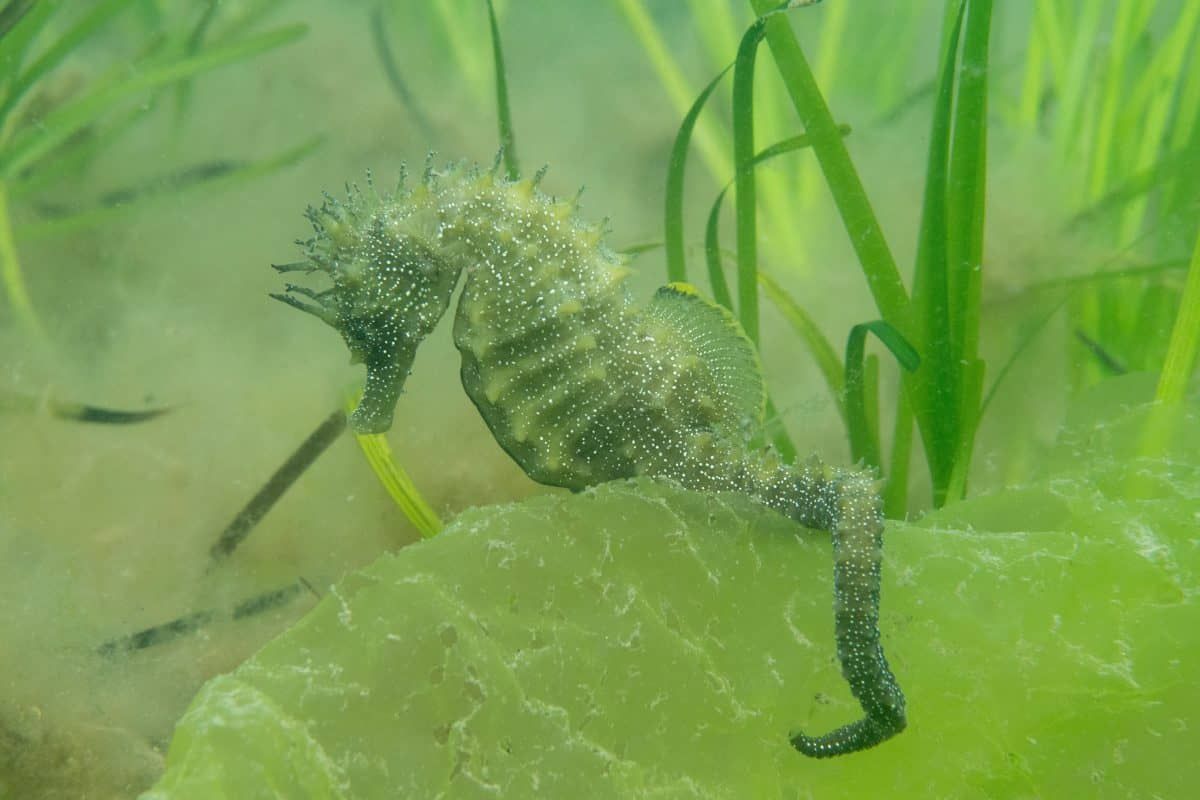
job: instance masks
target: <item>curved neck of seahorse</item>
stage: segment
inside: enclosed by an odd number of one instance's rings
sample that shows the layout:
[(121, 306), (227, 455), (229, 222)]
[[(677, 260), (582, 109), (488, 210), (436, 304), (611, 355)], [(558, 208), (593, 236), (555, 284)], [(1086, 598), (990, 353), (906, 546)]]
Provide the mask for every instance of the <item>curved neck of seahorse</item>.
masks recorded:
[(386, 432), (391, 427), (395, 409), (412, 364), (419, 341), (413, 341), (405, 337), (395, 337), (389, 345), (371, 353), (364, 362), (367, 368), (366, 379), (361, 398), (350, 417), (351, 429), (358, 433), (367, 434)]

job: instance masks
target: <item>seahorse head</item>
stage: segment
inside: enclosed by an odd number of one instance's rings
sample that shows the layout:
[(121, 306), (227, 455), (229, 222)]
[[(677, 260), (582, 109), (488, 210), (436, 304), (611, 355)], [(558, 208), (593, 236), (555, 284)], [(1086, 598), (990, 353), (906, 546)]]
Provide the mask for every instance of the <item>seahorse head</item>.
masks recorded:
[(281, 271), (324, 272), (333, 284), (321, 292), (288, 283), (286, 293), (271, 296), (317, 317), (339, 331), (350, 350), (352, 363), (363, 363), (368, 371), (362, 399), (350, 418), (351, 427), (358, 433), (380, 433), (391, 427), (394, 408), (413, 363), (417, 347), (444, 315), (461, 269), (445, 260), (431, 245), (436, 241), (436, 218), (423, 212), (421, 203), (395, 202), (396, 197), (379, 197), (372, 191), (348, 190), (346, 203), (327, 196), (324, 205), (306, 212), (316, 234), (303, 243), (307, 260), (275, 267)]

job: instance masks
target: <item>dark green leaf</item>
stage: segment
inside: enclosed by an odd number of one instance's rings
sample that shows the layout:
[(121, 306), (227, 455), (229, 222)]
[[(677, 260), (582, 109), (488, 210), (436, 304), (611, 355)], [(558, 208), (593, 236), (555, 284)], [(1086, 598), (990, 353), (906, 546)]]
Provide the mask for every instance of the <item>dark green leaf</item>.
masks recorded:
[[(669, 282), (688, 282), (684, 250), (683, 215), (684, 176), (688, 151), (693, 129), (700, 112), (722, 78), (733, 64), (727, 66), (710, 82), (696, 99), (684, 118), (674, 140), (668, 164), (668, 172), (665, 196), (664, 231), (666, 246), (667, 277)], [(716, 298), (714, 286), (714, 297), (723, 305), (733, 310), (727, 299)]]
[(872, 426), (866, 389), (865, 348), (867, 334), (872, 333), (886, 346), (903, 369), (911, 373), (920, 366), (920, 357), (916, 350), (895, 327), (881, 319), (856, 325), (851, 330), (847, 339), (845, 362), (844, 414), (849, 432), (852, 459), (879, 468), (881, 461), (877, 424)]
[(520, 171), (515, 142), (515, 133), (512, 122), (501, 41), (498, 24), (492, 0), (487, 0), (487, 6), (493, 50), (498, 124), (500, 145), (502, 149), (506, 175), (511, 180), (519, 179)]

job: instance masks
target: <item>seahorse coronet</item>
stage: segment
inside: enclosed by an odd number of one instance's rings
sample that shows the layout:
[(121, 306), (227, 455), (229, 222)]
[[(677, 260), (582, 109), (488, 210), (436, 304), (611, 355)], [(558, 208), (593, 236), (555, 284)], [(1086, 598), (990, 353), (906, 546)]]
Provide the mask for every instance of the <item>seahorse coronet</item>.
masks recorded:
[(875, 477), (865, 472), (830, 468), (815, 458), (803, 464), (784, 464), (774, 451), (753, 444), (763, 422), (765, 395), (757, 351), (730, 312), (708, 301), (687, 283), (664, 286), (644, 305), (635, 305), (625, 285), (631, 269), (603, 241), (608, 221), (597, 225), (580, 218), (578, 199), (560, 200), (540, 190), (546, 170), (517, 181), (461, 161), (437, 169), (429, 160), (420, 182), (411, 186), (402, 178), (393, 191), (381, 195), (369, 176), (366, 191), (348, 184), (344, 200), (326, 195), (323, 204), (306, 212), (315, 236), (301, 245), (307, 261), (277, 269), (325, 274), (331, 286), (320, 291), (292, 284), (277, 298), (322, 320), (342, 334), (354, 360), (367, 366), (363, 397), (349, 422), (360, 433), (386, 432), (420, 344), (444, 315), (464, 274), (453, 327), (462, 384), (499, 444), (535, 481), (577, 490), (605, 481), (642, 476), (666, 479), (696, 490), (742, 492), (806, 525), (833, 534), (837, 651), (846, 677), (866, 716), (821, 738), (795, 734), (791, 742), (801, 752), (821, 758), (875, 745), (904, 728), (904, 699), (883, 654), (877, 625), (882, 521)]

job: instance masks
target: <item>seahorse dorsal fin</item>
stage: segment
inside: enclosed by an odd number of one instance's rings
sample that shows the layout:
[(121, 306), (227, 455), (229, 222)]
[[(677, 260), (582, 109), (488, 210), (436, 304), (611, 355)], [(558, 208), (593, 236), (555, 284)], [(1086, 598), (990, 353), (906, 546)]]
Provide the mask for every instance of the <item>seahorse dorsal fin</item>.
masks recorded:
[(729, 310), (705, 298), (691, 284), (676, 282), (659, 288), (645, 312), (648, 316), (674, 330), (706, 367), (712, 376), (717, 394), (714, 400), (721, 408), (721, 416), (735, 426), (749, 425), (756, 428), (762, 424), (765, 406), (765, 391), (757, 351), (737, 320)]

